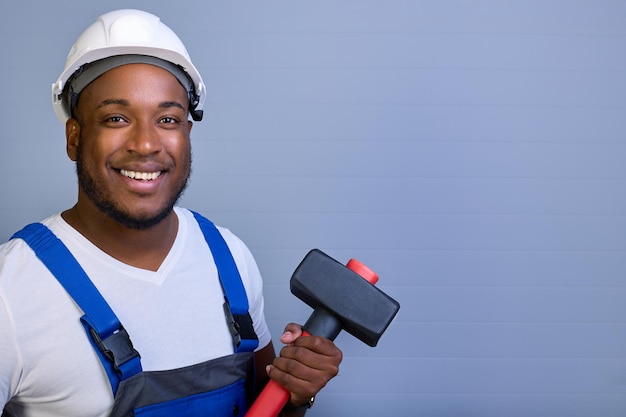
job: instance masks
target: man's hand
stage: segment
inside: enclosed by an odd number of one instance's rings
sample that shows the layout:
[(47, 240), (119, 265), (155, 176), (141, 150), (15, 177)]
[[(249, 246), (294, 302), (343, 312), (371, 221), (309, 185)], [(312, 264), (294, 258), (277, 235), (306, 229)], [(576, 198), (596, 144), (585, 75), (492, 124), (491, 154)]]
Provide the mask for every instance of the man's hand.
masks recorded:
[(275, 359), (272, 365), (268, 365), (267, 370), (269, 377), (286, 388), (291, 394), (289, 403), (293, 406), (299, 406), (308, 402), (310, 398), (314, 396), (334, 377), (338, 374), (340, 363), (342, 359), (342, 353), (333, 342), (323, 337), (315, 336), (302, 336), (302, 326), (292, 323), (287, 325), (283, 334), (280, 339), (285, 345), (280, 352), (280, 356)]

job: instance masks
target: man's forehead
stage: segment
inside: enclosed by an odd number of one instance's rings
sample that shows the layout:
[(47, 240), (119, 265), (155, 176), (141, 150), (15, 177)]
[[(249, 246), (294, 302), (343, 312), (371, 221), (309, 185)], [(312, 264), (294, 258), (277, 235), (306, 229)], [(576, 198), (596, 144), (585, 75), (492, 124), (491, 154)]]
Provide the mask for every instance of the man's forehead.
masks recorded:
[(87, 86), (81, 93), (74, 108), (80, 113), (89, 112), (112, 106), (125, 107), (130, 108), (136, 105), (148, 105), (153, 108), (170, 108), (175, 107), (188, 112), (188, 94), (173, 75), (163, 69), (146, 64), (129, 64), (112, 69), (103, 74)]
[(68, 89), (66, 98), (70, 109), (78, 109), (80, 102), (91, 101), (94, 97), (80, 100), (81, 96), (90, 96), (94, 94), (98, 96), (95, 100), (128, 98), (127, 95), (135, 86), (149, 80), (148, 75), (159, 78), (159, 82), (152, 85), (146, 85), (146, 92), (162, 92), (166, 95), (158, 100), (165, 101), (180, 102), (183, 109), (190, 109), (194, 85), (182, 68), (170, 62), (155, 57), (138, 55), (122, 55), (107, 58), (90, 64), (77, 72), (67, 85)]

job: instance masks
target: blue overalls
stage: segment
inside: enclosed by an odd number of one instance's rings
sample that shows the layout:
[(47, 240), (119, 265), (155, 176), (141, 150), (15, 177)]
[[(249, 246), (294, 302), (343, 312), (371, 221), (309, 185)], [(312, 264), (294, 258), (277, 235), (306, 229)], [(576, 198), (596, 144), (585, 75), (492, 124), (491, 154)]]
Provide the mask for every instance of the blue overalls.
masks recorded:
[(115, 402), (110, 417), (142, 416), (147, 417), (210, 417), (243, 416), (254, 396), (254, 376), (253, 351), (259, 344), (249, 312), (245, 290), (232, 255), (225, 241), (214, 224), (197, 213), (193, 213), (200, 226), (215, 261), (219, 277), (225, 296), (224, 311), (233, 339), (235, 354), (187, 367), (172, 370), (143, 372), (139, 354), (134, 348), (126, 330), (69, 250), (47, 227), (40, 223), (30, 224), (13, 236), (26, 242), (84, 312), (81, 320), (90, 341), (97, 353), (110, 381)]

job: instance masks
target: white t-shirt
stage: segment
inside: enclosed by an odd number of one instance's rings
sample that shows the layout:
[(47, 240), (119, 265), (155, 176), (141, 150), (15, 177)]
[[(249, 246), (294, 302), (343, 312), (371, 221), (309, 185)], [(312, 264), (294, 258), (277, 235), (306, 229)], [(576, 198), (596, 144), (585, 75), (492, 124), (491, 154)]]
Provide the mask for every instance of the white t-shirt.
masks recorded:
[[(17, 415), (28, 417), (107, 416), (113, 401), (110, 384), (79, 320), (83, 313), (23, 240), (15, 239), (0, 246), (0, 411), (9, 399)], [(57, 214), (43, 221), (67, 246), (106, 300), (128, 332), (136, 350), (141, 354), (142, 367), (146, 371), (172, 369), (194, 364), (233, 353), (232, 339), (228, 330), (223, 310), (224, 299), (214, 262), (197, 222), (189, 210), (174, 208), (179, 220), (178, 235), (169, 253), (157, 272), (140, 269), (124, 264), (101, 251), (68, 224)], [(270, 343), (270, 335), (263, 314), (262, 280), (256, 264), (247, 247), (227, 229), (218, 228), (229, 246), (237, 265), (246, 290), (260, 349)]]

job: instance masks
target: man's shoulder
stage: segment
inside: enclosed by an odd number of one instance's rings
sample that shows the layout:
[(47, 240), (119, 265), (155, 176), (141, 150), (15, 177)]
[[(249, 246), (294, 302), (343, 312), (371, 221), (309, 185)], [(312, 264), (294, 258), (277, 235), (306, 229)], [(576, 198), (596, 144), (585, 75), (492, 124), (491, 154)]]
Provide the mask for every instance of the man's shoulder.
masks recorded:
[(186, 208), (176, 207), (174, 209), (179, 218), (187, 224), (189, 230), (201, 231), (199, 222), (196, 216), (198, 216), (202, 219), (205, 219), (212, 223), (228, 243), (235, 242), (240, 243), (241, 241), (229, 228), (217, 223), (211, 217), (207, 216), (200, 212)]
[[(16, 235), (20, 232), (27, 230), (28, 227), (34, 224), (40, 223), (52, 230), (56, 228), (55, 224), (61, 219), (60, 213), (56, 213), (40, 221), (30, 223), (15, 232), (13, 236), (7, 241), (0, 244), (0, 262), (0, 266), (8, 258), (17, 256), (18, 257), (25, 256), (25, 253), (32, 253), (32, 250), (24, 239), (17, 238)], [(56, 234), (54, 230), (52, 232)]]
[[(0, 259), (15, 255), (18, 252), (23, 250), (27, 248), (27, 244), (23, 240), (11, 238), (11, 239), (7, 241), (0, 244)], [(2, 263), (0, 260), (0, 264)]]

